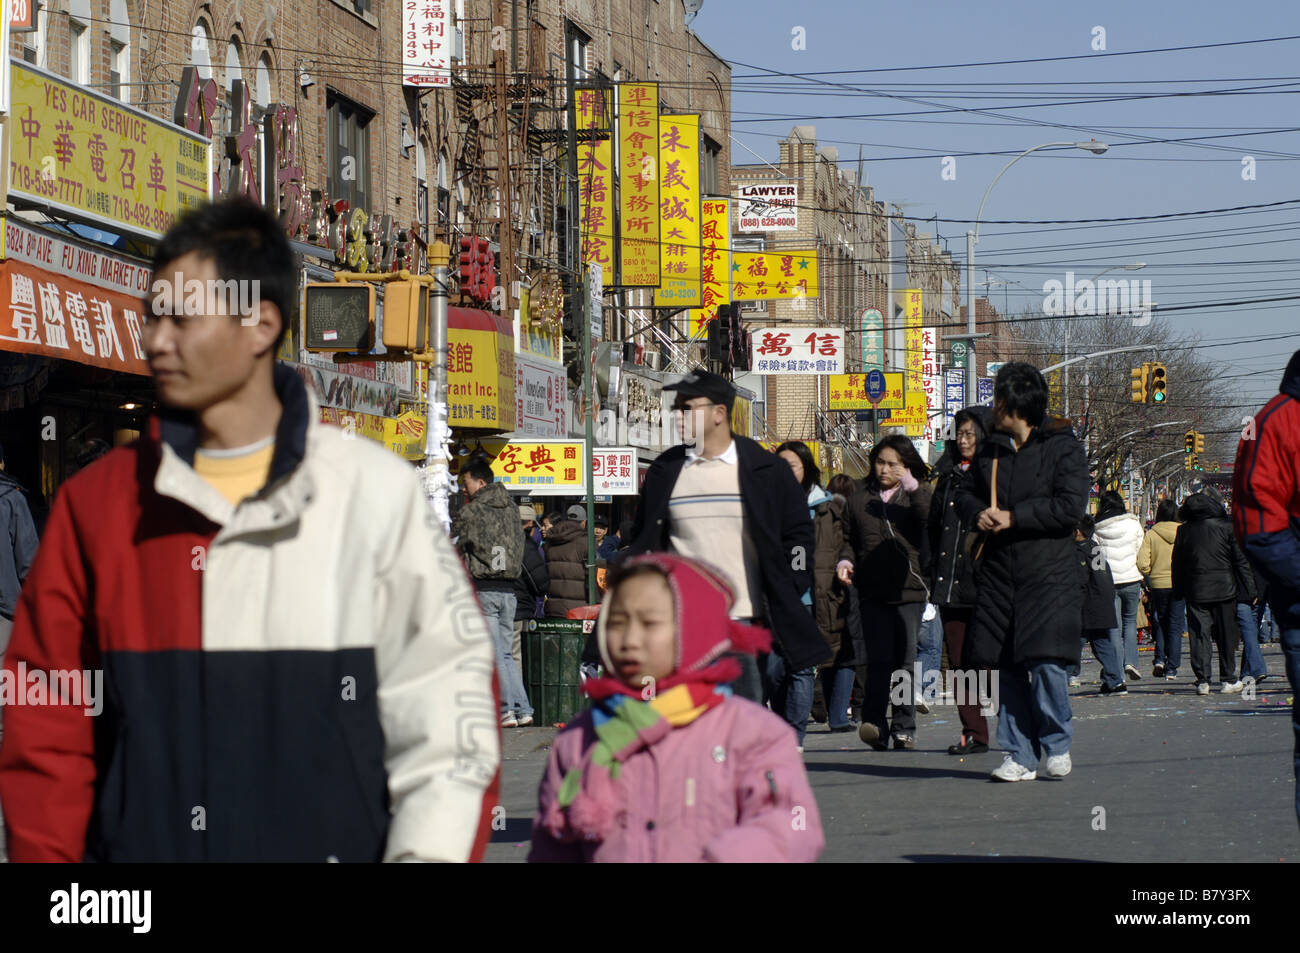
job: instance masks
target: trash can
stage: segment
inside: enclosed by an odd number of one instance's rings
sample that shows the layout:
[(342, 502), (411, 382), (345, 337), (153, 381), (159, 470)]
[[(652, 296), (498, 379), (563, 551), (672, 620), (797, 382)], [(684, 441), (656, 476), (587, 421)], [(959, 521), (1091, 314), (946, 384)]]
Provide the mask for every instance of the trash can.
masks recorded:
[(523, 649), (523, 675), (529, 700), (534, 709), (535, 723), (544, 727), (567, 722), (587, 708), (587, 699), (582, 695), (580, 671), (582, 652), (588, 633), (594, 625), (593, 620), (535, 619), (527, 623)]

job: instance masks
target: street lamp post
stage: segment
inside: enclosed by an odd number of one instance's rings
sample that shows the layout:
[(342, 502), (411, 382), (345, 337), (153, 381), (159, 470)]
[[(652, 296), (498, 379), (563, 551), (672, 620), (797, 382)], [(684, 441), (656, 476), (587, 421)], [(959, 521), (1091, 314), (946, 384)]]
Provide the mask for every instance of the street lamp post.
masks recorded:
[(1046, 148), (1067, 147), (1080, 148), (1100, 156), (1109, 149), (1107, 144), (1093, 140), (1088, 142), (1050, 142), (1031, 147), (1013, 158), (1001, 169), (987, 188), (975, 217), (975, 228), (967, 231), (967, 271), (966, 296), (968, 352), (966, 383), (966, 405), (974, 404), (977, 388), (976, 383), (978, 375), (974, 344), (976, 339), (974, 290), (975, 278), (975, 246), (978, 241), (979, 225), (983, 208), (991, 191), (1003, 174), (1016, 162), (1033, 152)]
[[(1073, 300), (1066, 307), (1063, 358), (1066, 362), (1063, 367), (1064, 416), (1068, 420), (1070, 416), (1070, 402), (1069, 339), (1070, 319), (1073, 314)], [(1146, 262), (1136, 262), (1131, 264), (1112, 266), (1102, 271), (1091, 279), (1091, 283), (1095, 287), (1098, 280), (1107, 273), (1120, 269), (1133, 271), (1140, 270), (1146, 267)]]

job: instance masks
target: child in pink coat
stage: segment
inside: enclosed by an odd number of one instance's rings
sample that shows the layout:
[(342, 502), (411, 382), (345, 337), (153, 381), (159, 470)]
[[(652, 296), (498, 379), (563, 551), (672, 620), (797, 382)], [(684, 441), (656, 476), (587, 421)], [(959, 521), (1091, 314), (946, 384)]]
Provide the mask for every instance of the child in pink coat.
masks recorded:
[(630, 559), (613, 572), (597, 626), (597, 640), (607, 678), (587, 681), (585, 689), (595, 704), (555, 738), (540, 790), (529, 861), (662, 862), (813, 862), (824, 848), (824, 839), (818, 810), (791, 727), (768, 709), (733, 695), (725, 684), (740, 674), (740, 663), (722, 653), (766, 650), (771, 634), (729, 620), (733, 595), (717, 573), (698, 563), (664, 553)]

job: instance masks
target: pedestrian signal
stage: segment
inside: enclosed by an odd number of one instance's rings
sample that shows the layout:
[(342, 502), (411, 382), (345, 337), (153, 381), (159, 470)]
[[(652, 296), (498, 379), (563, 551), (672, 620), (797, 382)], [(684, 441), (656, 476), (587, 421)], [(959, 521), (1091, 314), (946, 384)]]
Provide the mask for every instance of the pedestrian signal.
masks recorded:
[(1196, 432), (1195, 437), (1195, 453), (1199, 454), (1205, 450), (1205, 445), (1204, 436), (1201, 432)]
[(1139, 403), (1146, 403), (1148, 398), (1148, 384), (1151, 365), (1145, 362), (1141, 367), (1131, 369), (1131, 401)]
[(1163, 403), (1166, 399), (1167, 378), (1165, 364), (1157, 362), (1150, 364), (1150, 376), (1149, 391), (1151, 401), (1155, 403)]
[(374, 347), (374, 330), (376, 298), (374, 285), (370, 283), (310, 282), (305, 287), (305, 348), (309, 351), (340, 351), (362, 353), (368, 352)]

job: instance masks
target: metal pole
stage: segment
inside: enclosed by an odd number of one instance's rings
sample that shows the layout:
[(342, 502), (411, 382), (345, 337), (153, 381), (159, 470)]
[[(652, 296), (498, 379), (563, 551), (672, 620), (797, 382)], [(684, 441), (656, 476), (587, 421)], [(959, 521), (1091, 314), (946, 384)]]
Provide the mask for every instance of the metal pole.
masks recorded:
[(439, 241), (428, 245), (427, 258), (434, 278), (430, 303), (430, 348), (434, 353), (434, 360), (429, 369), (429, 386), (426, 418), (425, 487), (431, 505), (446, 531), (450, 531), (449, 503), (451, 484), (449, 469), (450, 431), (448, 425), (448, 319), (449, 245)]
[(975, 232), (969, 229), (966, 234), (967, 244), (967, 271), (966, 292), (967, 332), (970, 337), (968, 345), (965, 381), (965, 406), (972, 406), (976, 403), (978, 378), (975, 341), (976, 323), (974, 293), (975, 265)]
[(1064, 361), (1063, 376), (1064, 416), (1068, 421), (1070, 417), (1070, 375), (1069, 352), (1069, 336), (1070, 318), (1074, 302), (1069, 302), (1065, 317), (1065, 326), (1063, 356)]

